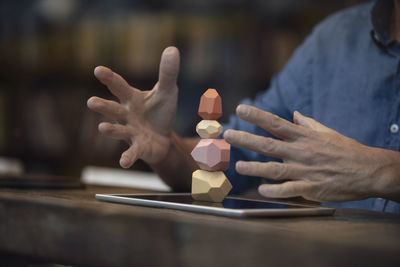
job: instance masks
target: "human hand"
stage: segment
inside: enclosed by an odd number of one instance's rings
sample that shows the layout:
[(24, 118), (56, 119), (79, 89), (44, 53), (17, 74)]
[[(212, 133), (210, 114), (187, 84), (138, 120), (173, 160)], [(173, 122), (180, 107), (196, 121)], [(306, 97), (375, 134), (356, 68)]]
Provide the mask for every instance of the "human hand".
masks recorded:
[(282, 159), (284, 163), (274, 162), (253, 162), (237, 161), (235, 170), (240, 174), (267, 178), (284, 181), (280, 184), (264, 184), (259, 187), (259, 193), (265, 197), (282, 198), (301, 196), (312, 201), (346, 201), (363, 199), (371, 197), (382, 197), (396, 200), (400, 199), (400, 152), (365, 146), (350, 138), (346, 137), (310, 118), (303, 116), (298, 112), (294, 112), (294, 124), (275, 115), (247, 105), (239, 105), (236, 112), (239, 117), (264, 129), (280, 139), (259, 136), (238, 130), (227, 130), (224, 134), (225, 140), (230, 144), (252, 150), (265, 155)]
[(130, 168), (136, 160), (140, 158), (150, 164), (156, 164), (164, 159), (168, 152), (170, 145), (170, 137), (172, 130), (172, 124), (175, 116), (177, 103), (178, 88), (176, 83), (179, 70), (179, 52), (177, 48), (173, 47), (168, 47), (164, 51), (161, 57), (159, 72), (159, 79), (151, 91), (141, 91), (131, 86), (119, 75), (107, 68), (100, 66), (95, 68), (94, 74), (98, 80), (108, 87), (111, 93), (119, 99), (120, 103), (96, 97), (92, 97), (88, 100), (87, 104), (90, 109), (118, 122), (114, 124), (104, 122), (99, 124), (99, 131), (109, 137), (114, 139), (126, 141), (130, 146), (121, 156), (120, 161), (120, 165), (124, 168)]

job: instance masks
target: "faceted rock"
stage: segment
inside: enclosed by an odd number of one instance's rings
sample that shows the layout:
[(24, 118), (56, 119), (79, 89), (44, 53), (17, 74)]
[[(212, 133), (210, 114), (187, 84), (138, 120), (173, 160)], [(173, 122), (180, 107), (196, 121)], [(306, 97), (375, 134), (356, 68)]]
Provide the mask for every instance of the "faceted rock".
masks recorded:
[(196, 131), (202, 139), (203, 138), (217, 138), (222, 132), (223, 128), (221, 124), (214, 120), (203, 120), (199, 122), (196, 127)]
[(214, 89), (208, 89), (202, 96), (201, 98), (199, 107), (198, 112), (199, 116), (203, 118), (205, 120), (216, 120), (222, 116), (222, 103), (221, 98), (217, 91)]
[(221, 139), (201, 139), (191, 153), (192, 157), (197, 163), (200, 169), (210, 171), (217, 171), (228, 170), (230, 163), (230, 145), (225, 140)]
[(202, 170), (196, 170), (192, 175), (192, 196), (195, 200), (217, 202), (222, 202), (232, 188), (231, 184), (222, 171), (215, 172), (211, 172)]

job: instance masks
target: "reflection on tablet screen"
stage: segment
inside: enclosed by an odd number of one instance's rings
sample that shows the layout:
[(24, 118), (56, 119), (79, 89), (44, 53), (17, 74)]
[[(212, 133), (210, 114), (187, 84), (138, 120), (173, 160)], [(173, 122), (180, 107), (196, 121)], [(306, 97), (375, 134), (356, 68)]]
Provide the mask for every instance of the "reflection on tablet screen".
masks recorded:
[(228, 198), (224, 199), (222, 203), (218, 203), (203, 201), (198, 201), (194, 200), (191, 196), (187, 195), (169, 196), (171, 195), (153, 195), (149, 196), (143, 195), (144, 196), (135, 195), (137, 196), (125, 195), (120, 195), (121, 197), (130, 198), (151, 200), (158, 201), (176, 203), (183, 204), (187, 204), (211, 207), (216, 207), (234, 209), (283, 209), (304, 208), (304, 206), (301, 206), (285, 204), (268, 202)]

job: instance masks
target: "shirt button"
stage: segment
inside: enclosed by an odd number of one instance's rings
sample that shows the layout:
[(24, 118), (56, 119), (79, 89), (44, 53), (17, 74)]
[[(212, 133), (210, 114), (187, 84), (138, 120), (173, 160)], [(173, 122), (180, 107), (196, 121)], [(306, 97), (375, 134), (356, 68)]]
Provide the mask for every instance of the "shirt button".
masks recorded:
[(395, 123), (391, 125), (390, 128), (391, 133), (395, 134), (398, 133), (399, 129), (399, 128), (398, 124), (395, 124)]

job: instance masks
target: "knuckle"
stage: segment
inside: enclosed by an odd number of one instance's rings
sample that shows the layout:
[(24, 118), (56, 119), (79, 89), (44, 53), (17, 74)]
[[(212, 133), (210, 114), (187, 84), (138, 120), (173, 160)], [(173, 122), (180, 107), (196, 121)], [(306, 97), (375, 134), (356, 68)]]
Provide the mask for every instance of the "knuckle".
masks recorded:
[(274, 129), (279, 129), (281, 126), (281, 119), (276, 115), (272, 115), (270, 121), (270, 127)]
[(272, 177), (270, 178), (279, 179), (283, 179), (285, 176), (287, 171), (285, 165), (273, 162), (274, 163), (270, 163), (271, 175)]
[(302, 151), (302, 157), (304, 161), (310, 163), (311, 161), (312, 163), (315, 158), (315, 150), (310, 146), (305, 146)]
[(263, 138), (259, 145), (260, 147), (261, 152), (266, 153), (270, 152), (275, 152), (276, 148), (276, 146), (273, 139), (271, 138)]

